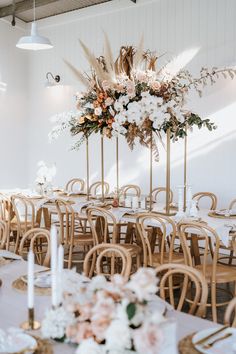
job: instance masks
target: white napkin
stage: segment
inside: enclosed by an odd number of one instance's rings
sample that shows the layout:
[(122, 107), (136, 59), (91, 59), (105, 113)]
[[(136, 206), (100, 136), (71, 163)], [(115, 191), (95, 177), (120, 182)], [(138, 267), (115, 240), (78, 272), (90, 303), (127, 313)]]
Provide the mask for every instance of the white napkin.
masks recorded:
[(0, 257), (11, 259), (20, 260), (22, 260), (22, 257), (14, 253), (7, 250), (0, 250)]

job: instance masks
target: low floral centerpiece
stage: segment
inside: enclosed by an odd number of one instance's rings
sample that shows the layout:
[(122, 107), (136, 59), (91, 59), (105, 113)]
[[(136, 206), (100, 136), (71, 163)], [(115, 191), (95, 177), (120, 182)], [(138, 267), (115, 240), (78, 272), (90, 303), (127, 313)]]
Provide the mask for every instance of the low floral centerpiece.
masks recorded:
[(47, 338), (52, 338), (66, 341), (77, 345), (76, 354), (114, 354), (137, 353), (142, 354), (177, 353), (176, 347), (175, 324), (167, 320), (161, 312), (150, 307), (150, 302), (158, 291), (158, 279), (153, 269), (149, 268), (141, 268), (128, 280), (119, 275), (114, 275), (110, 282), (103, 276), (97, 276), (91, 279), (86, 278), (73, 271), (65, 270), (62, 277), (63, 295), (63, 301), (60, 307), (48, 310), (42, 323), (42, 335)]
[(69, 63), (67, 63), (82, 84), (86, 87), (85, 91), (77, 94), (77, 111), (61, 114), (54, 117), (55, 125), (49, 135), (50, 139), (54, 139), (65, 129), (69, 129), (73, 136), (83, 134), (74, 146), (76, 148), (93, 133), (99, 133), (109, 138), (113, 136), (123, 135), (126, 139), (129, 146), (133, 148), (136, 138), (143, 145), (150, 147), (151, 143), (156, 147), (152, 134), (160, 138), (169, 130), (173, 141), (183, 137), (187, 134), (187, 130), (195, 126), (199, 128), (205, 127), (211, 131), (217, 127), (208, 119), (203, 119), (196, 113), (187, 108), (187, 98), (190, 90), (195, 89), (201, 97), (203, 86), (215, 83), (215, 79), (221, 76), (225, 78), (229, 77), (234, 78), (236, 71), (232, 69), (221, 69), (213, 68), (209, 70), (203, 67), (198, 78), (194, 78), (188, 70), (182, 70), (189, 60), (196, 54), (196, 50), (190, 50), (183, 53), (161, 68), (156, 67), (158, 56), (148, 50), (144, 52), (142, 39), (137, 49), (133, 46), (121, 46), (118, 58), (114, 61), (109, 40), (105, 37), (104, 55), (96, 58), (88, 48), (81, 42), (85, 55), (91, 66), (91, 72), (84, 75)]
[(35, 179), (36, 187), (37, 191), (42, 195), (44, 195), (48, 193), (48, 192), (52, 190), (52, 185), (53, 179), (56, 175), (56, 167), (55, 165), (49, 166), (43, 161), (39, 161), (37, 165), (38, 167), (36, 181)]

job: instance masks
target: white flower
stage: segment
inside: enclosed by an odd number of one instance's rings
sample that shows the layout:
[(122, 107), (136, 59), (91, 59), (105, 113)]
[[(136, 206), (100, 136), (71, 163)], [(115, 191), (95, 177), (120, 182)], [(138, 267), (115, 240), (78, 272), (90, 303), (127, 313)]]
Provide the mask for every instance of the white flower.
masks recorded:
[(158, 105), (161, 106), (163, 103), (163, 98), (161, 97), (157, 97), (157, 101), (156, 99)]
[(101, 107), (97, 107), (97, 109), (96, 107), (94, 111), (95, 115), (100, 116), (102, 113), (102, 108)]
[(127, 349), (131, 349), (131, 331), (129, 327), (127, 326), (125, 322), (118, 320), (113, 320), (111, 324), (108, 328), (105, 334), (106, 345), (105, 346), (107, 350), (114, 350), (121, 351)]
[(127, 119), (126, 113), (123, 112), (121, 113), (116, 114), (114, 118), (117, 123), (121, 125), (125, 123)]
[(118, 112), (122, 111), (124, 108), (122, 103), (117, 100), (118, 101), (115, 101), (114, 105), (114, 109)]
[(171, 117), (172, 116), (168, 113), (165, 113), (164, 115), (164, 119), (167, 121), (169, 121)]
[(137, 297), (139, 301), (149, 300), (151, 297), (151, 295), (156, 294), (158, 289), (157, 285), (158, 281), (155, 270), (151, 268), (139, 268), (138, 271), (131, 276), (131, 280), (127, 283), (126, 287), (132, 291)]
[(106, 279), (103, 275), (98, 275), (94, 277), (93, 277), (88, 285), (88, 290), (94, 292), (98, 290), (101, 290), (106, 288), (108, 283)]
[(150, 91), (145, 91), (141, 93), (141, 97), (143, 98), (147, 98), (151, 97), (151, 96), (149, 92)]
[(101, 346), (96, 342), (95, 342), (93, 338), (89, 338), (82, 341), (82, 342), (77, 349), (75, 353), (76, 354), (105, 354), (104, 348)]
[(43, 338), (57, 338), (59, 339), (64, 337), (65, 333), (66, 327), (70, 325), (74, 322), (74, 315), (70, 312), (66, 311), (63, 307), (59, 307), (55, 309), (51, 309), (47, 311), (42, 323), (41, 331)]
[(129, 103), (129, 97), (127, 95), (124, 95), (120, 96), (118, 100), (120, 104), (121, 103), (124, 107), (125, 106)]

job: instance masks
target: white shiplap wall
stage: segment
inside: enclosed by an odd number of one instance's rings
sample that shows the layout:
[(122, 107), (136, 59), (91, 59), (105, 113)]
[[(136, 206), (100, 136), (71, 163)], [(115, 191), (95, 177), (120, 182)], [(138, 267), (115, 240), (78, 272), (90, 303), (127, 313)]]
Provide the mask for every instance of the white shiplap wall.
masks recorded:
[[(102, 29), (109, 35), (115, 55), (122, 44), (137, 44), (143, 32), (145, 40), (145, 47), (156, 51), (160, 54), (167, 53), (160, 61), (160, 65), (173, 55), (191, 47), (199, 47), (199, 52), (188, 66), (195, 74), (203, 66), (222, 66), (235, 63), (236, 57), (236, 0), (138, 0), (136, 5), (129, 0), (115, 0), (110, 3), (40, 21), (41, 32), (52, 40), (55, 46), (53, 50), (30, 55), (29, 78), (29, 158), (29, 184), (34, 180), (37, 161), (43, 159), (49, 162), (56, 162), (58, 168), (57, 185), (63, 185), (68, 178), (76, 176), (85, 177), (85, 150), (83, 146), (77, 153), (67, 151), (72, 139), (65, 135), (52, 145), (48, 144), (47, 135), (50, 128), (49, 117), (56, 113), (73, 108), (73, 93), (80, 87), (63, 62), (64, 57), (83, 71), (88, 69), (78, 42), (79, 37), (98, 55), (102, 53), (103, 43)], [(189, 163), (188, 178), (195, 191), (210, 190), (218, 195), (222, 204), (226, 204), (231, 198), (236, 196), (236, 189), (234, 179), (236, 172), (235, 160), (236, 98), (236, 82), (221, 81), (213, 88), (208, 88), (201, 100), (194, 94), (190, 103), (198, 112), (215, 120), (219, 128), (214, 134), (206, 131), (194, 132), (189, 138)], [(121, 147), (121, 183), (139, 183), (148, 192), (148, 150), (138, 146), (131, 153), (123, 140)], [(182, 163), (183, 143), (177, 143), (172, 146), (172, 189), (182, 182)], [(98, 137), (93, 137), (90, 144), (91, 164), (91, 179), (95, 180), (100, 178), (100, 146)], [(115, 156), (114, 141), (105, 141), (106, 165), (106, 178), (111, 184), (115, 184)], [(154, 168), (154, 186), (164, 185), (165, 160), (164, 150), (160, 148), (161, 154), (160, 161)], [(63, 87), (47, 89), (43, 86), (47, 70), (62, 76)]]
[(0, 20), (0, 42), (1, 46), (0, 53), (0, 82), (7, 84), (5, 93), (0, 90), (0, 152), (1, 156), (0, 163), (0, 188), (6, 188), (15, 186), (24, 187), (28, 177), (28, 140), (27, 129), (28, 111), (27, 107), (28, 75), (28, 58), (27, 53), (21, 53), (16, 49), (15, 44), (24, 31), (16, 27), (12, 28), (9, 23)]

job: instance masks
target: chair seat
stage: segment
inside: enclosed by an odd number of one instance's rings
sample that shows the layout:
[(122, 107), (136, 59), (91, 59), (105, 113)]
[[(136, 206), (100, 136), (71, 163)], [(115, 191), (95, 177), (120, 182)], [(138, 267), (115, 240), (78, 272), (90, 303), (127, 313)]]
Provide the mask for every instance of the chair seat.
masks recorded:
[[(217, 265), (216, 272), (216, 283), (227, 283), (231, 282), (236, 281), (236, 270), (235, 268), (231, 266), (225, 265), (219, 264), (221, 265)], [(212, 264), (208, 264), (206, 267), (206, 272), (205, 277), (208, 283), (211, 283), (212, 281)], [(201, 265), (197, 265), (195, 268), (203, 273), (203, 266)]]
[[(23, 229), (25, 227), (25, 223), (26, 225), (27, 229), (31, 229), (32, 227), (32, 222), (29, 221), (27, 222), (26, 223), (22, 221), (20, 224)], [(10, 224), (10, 228), (12, 231), (16, 231), (18, 228), (18, 223), (13, 221)], [(39, 228), (40, 227), (39, 223), (35, 222), (33, 227), (35, 228)]]
[(93, 245), (94, 241), (93, 243), (93, 237), (89, 235), (76, 235), (74, 239), (74, 243), (75, 247), (77, 245)]
[[(131, 255), (132, 256), (136, 256), (138, 253), (138, 255), (141, 254), (141, 249), (138, 245), (132, 244), (117, 244), (120, 246), (126, 249)], [(106, 250), (106, 247), (104, 247), (104, 249), (101, 246), (100, 252), (104, 250), (105, 248)], [(111, 242), (111, 246), (112, 248), (112, 244)]]
[(121, 246), (126, 249), (126, 250), (130, 252), (131, 256), (134, 256), (138, 254), (141, 254), (142, 250), (141, 247), (135, 244), (121, 243), (123, 244), (118, 244)]
[[(174, 253), (173, 252), (171, 262), (170, 259), (170, 254), (167, 252), (165, 252), (163, 256), (163, 262), (164, 264), (169, 263), (177, 263), (184, 264), (185, 262), (183, 254), (179, 253)], [(160, 253), (154, 253), (152, 256), (152, 266), (156, 266), (154, 267), (161, 265), (161, 257)]]

